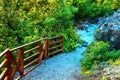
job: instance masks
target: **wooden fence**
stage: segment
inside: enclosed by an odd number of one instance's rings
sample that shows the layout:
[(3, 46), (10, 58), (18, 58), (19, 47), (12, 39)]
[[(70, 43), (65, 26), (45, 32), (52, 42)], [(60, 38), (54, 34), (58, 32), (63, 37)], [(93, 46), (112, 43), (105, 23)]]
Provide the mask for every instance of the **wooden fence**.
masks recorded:
[[(27, 74), (38, 66), (42, 63), (48, 58), (50, 58), (48, 57), (57, 53), (63, 53), (64, 51), (64, 37), (62, 36), (56, 36), (58, 37), (47, 38), (43, 38), (45, 39), (35, 41), (18, 47), (11, 49), (7, 49), (0, 54), (0, 62), (1, 60), (0, 67), (0, 80), (11, 80), (15, 79), (17, 80), (21, 78)], [(15, 77), (16, 72), (17, 73), (19, 73), (19, 76)]]

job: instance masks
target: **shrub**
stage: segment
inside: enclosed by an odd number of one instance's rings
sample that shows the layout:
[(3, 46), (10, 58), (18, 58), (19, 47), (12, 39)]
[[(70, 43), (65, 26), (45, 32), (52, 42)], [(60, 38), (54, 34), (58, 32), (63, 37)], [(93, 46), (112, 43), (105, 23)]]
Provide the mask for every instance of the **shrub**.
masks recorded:
[[(74, 13), (76, 13), (78, 9), (72, 5), (72, 1), (60, 0), (39, 0), (35, 1), (29, 0), (15, 0), (15, 3), (11, 2), (13, 1), (5, 0), (7, 1), (2, 0), (1, 3), (3, 5), (0, 5), (1, 9), (0, 10), (0, 16), (2, 17), (0, 20), (0, 52), (1, 52), (7, 48), (13, 48), (26, 43), (30, 42), (46, 37), (51, 37), (61, 35), (65, 35), (65, 51), (71, 51), (75, 49), (76, 47), (77, 41), (79, 38), (76, 33), (76, 31), (72, 28), (73, 26), (73, 21)], [(14, 8), (9, 8), (12, 6), (14, 6)], [(9, 14), (6, 14), (7, 13)]]
[(66, 52), (72, 51), (72, 50), (76, 49), (77, 45), (77, 43), (82, 43), (84, 41), (81, 40), (79, 35), (77, 35), (76, 31), (71, 28), (70, 29), (64, 30), (60, 33), (62, 34), (63, 33), (65, 41), (64, 44), (65, 42), (64, 48)]
[(89, 46), (84, 54), (85, 56), (85, 58), (81, 60), (81, 64), (83, 65), (81, 65), (83, 70), (88, 70), (92, 69), (93, 66), (100, 64), (100, 62), (104, 61), (106, 59), (102, 59), (107, 57), (103, 57), (109, 50), (109, 46), (110, 48), (109, 44), (102, 41), (99, 42), (97, 42), (93, 43)]
[(118, 59), (120, 55), (120, 50), (118, 51), (115, 50), (111, 51), (109, 49), (110, 45), (109, 44), (102, 41), (100, 41), (98, 42), (93, 43), (89, 46), (88, 47), (85, 53), (84, 54), (85, 57), (81, 60), (81, 65), (83, 73), (81, 74), (85, 74), (86, 71), (91, 70), (92, 71), (96, 66), (100, 65), (101, 62), (108, 62), (115, 61), (117, 65), (118, 64), (120, 63), (118, 60), (115, 59)]
[(120, 54), (120, 51), (109, 51), (111, 52), (107, 52), (103, 57), (103, 59), (107, 61), (108, 60), (112, 59), (114, 61), (119, 58)]
[(114, 63), (114, 65), (120, 65), (120, 59), (116, 59)]
[(76, 16), (80, 18), (81, 19), (85, 19), (87, 18), (90, 19), (88, 18), (92, 19), (102, 16), (106, 16), (106, 17), (110, 15), (112, 13), (119, 8), (120, 8), (120, 6), (119, 2), (120, 0), (76, 0), (74, 2), (74, 4), (77, 8), (78, 6), (78, 13), (76, 13)]

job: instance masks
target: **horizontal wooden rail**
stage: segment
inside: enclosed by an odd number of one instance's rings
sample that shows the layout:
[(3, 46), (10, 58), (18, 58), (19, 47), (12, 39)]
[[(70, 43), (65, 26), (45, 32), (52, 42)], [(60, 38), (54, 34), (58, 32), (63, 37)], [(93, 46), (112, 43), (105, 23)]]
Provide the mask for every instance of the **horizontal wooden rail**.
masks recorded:
[(59, 43), (63, 41), (64, 40), (57, 40), (59, 41), (50, 42), (49, 45)]
[(30, 46), (31, 45), (39, 42), (46, 39), (47, 38), (42, 38), (44, 39), (34, 41), (30, 43), (28, 43), (24, 45), (11, 49), (10, 51), (14, 51), (19, 49), (23, 47)]
[(0, 69), (1, 68), (6, 64), (7, 60), (6, 58), (0, 65)]
[(24, 52), (24, 54), (28, 53), (34, 50), (39, 48), (39, 46), (38, 46), (36, 47), (35, 47), (31, 49)]
[[(49, 56), (50, 55), (51, 55), (55, 54), (59, 52), (59, 53), (64, 51), (63, 47), (64, 45), (64, 37), (62, 36), (56, 36), (58, 37), (46, 38), (42, 38), (44, 39), (34, 41), (30, 43), (28, 43), (24, 45), (11, 49), (7, 49), (0, 54), (0, 59), (2, 59), (2, 62), (0, 64), (0, 70), (4, 68), (4, 70), (0, 71), (1, 72), (0, 75), (0, 80), (13, 80), (15, 76), (16, 72), (17, 72), (21, 75), (16, 77), (18, 78), (16, 79), (20, 79), (21, 78), (30, 72), (46, 60)], [(30, 66), (32, 66), (31, 68), (26, 71), (25, 69)], [(17, 56), (14, 56), (14, 54), (16, 55), (17, 53)], [(30, 49), (27, 48), (32, 48)], [(49, 51), (54, 51), (52, 52)]]
[(4, 80), (2, 79), (6, 80), (4, 79), (7, 74), (7, 70), (8, 70), (6, 66), (6, 65), (8, 61), (8, 59), (6, 59), (6, 53), (10, 50), (8, 49), (4, 50), (0, 55), (0, 60), (2, 60), (0, 63), (0, 73), (1, 71), (0, 76), (0, 80)]
[(39, 60), (39, 58), (36, 59), (24, 66), (24, 68), (26, 68)]
[(5, 55), (8, 50), (7, 48), (5, 51), (4, 51), (0, 54), (0, 58), (1, 58)]
[(2, 80), (3, 76), (7, 73), (7, 69), (6, 67), (0, 75), (0, 80)]
[(63, 49), (60, 49), (51, 53), (48, 54), (51, 55), (52, 55), (58, 52), (63, 51)]
[(4, 80), (8, 80), (8, 79), (7, 75)]
[(49, 48), (49, 51), (54, 49), (57, 48), (62, 47), (64, 45), (63, 44), (53, 47)]
[(34, 66), (30, 69), (24, 73), (24, 75), (28, 74), (30, 72), (42, 63), (46, 61), (44, 59), (42, 62)]
[(38, 53), (36, 53), (24, 59), (24, 61), (26, 61), (40, 54)]
[[(49, 38), (48, 41), (48, 47), (49, 45), (48, 50), (48, 55), (50, 56), (55, 54), (58, 53), (62, 52), (63, 54), (64, 50), (64, 36), (59, 36), (56, 38)], [(52, 52), (49, 51), (53, 50), (52, 51)], [(51, 41), (52, 40), (54, 41)], [(56, 51), (56, 49), (57, 49), (57, 50)]]

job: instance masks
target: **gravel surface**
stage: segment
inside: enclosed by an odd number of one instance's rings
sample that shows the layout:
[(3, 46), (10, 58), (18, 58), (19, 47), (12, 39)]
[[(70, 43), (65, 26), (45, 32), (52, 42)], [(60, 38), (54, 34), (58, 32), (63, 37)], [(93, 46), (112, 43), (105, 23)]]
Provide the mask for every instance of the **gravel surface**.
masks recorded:
[[(79, 80), (80, 78), (80, 59), (84, 57), (82, 54), (86, 49), (86, 47), (80, 47), (82, 48), (77, 48), (75, 51), (67, 53), (64, 53), (57, 56), (51, 58), (46, 61), (39, 66), (31, 72), (21, 79), (22, 80)], [(94, 39), (94, 33), (97, 28), (98, 27), (94, 25), (90, 25), (89, 29), (88, 27), (88, 32), (84, 31), (86, 30), (79, 31), (81, 30), (77, 30), (77, 33), (81, 35), (81, 38), (90, 44)]]

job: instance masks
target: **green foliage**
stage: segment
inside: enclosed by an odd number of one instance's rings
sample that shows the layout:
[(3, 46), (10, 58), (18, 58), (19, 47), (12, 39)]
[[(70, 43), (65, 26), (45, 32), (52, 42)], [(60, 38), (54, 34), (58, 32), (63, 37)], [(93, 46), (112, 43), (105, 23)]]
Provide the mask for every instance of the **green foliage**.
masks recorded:
[(89, 55), (89, 53), (96, 53), (96, 55), (102, 54), (106, 53), (109, 49), (109, 44), (107, 43), (105, 43), (102, 41), (98, 42), (96, 42), (90, 45), (87, 49), (87, 54), (85, 55)]
[(91, 68), (95, 65), (101, 64), (99, 63), (105, 60), (104, 58), (107, 58), (103, 56), (109, 51), (109, 44), (107, 43), (105, 43), (101, 41), (99, 42), (92, 43), (89, 47), (88, 47), (86, 52), (84, 53), (85, 57), (82, 61), (81, 59), (82, 67), (83, 70), (88, 70), (93, 69)]
[[(65, 38), (69, 40), (65, 42), (65, 50), (68, 51), (74, 50), (76, 46), (77, 42), (76, 41), (75, 43), (77, 34), (76, 33), (72, 28), (73, 24), (73, 17), (76, 16), (81, 18), (82, 19), (90, 18), (94, 18), (105, 15), (107, 16), (108, 15), (120, 7), (119, 0), (34, 0), (36, 1), (30, 0), (0, 0), (0, 52), (9, 47), (10, 48), (16, 47), (16, 46), (24, 44), (44, 37), (50, 37), (62, 34), (63, 35), (65, 35)], [(74, 37), (71, 37), (67, 38), (69, 34), (70, 34)], [(70, 29), (69, 33), (67, 32), (65, 32), (69, 30), (67, 29)], [(74, 34), (71, 33), (75, 32), (74, 33)], [(70, 41), (69, 38), (71, 39)], [(13, 44), (10, 43), (15, 43)]]
[[(68, 29), (63, 32), (64, 34), (65, 42), (66, 44), (64, 46), (65, 51), (69, 52), (70, 51), (74, 50), (77, 46), (78, 45), (75, 43), (80, 43), (80, 39), (78, 38), (80, 38), (76, 33), (76, 31), (71, 28), (69, 29)], [(73, 40), (74, 38), (74, 42)], [(70, 33), (71, 33), (71, 34), (70, 35)]]
[(71, 4), (73, 3), (72, 1), (60, 0), (61, 1), (55, 0), (16, 0), (1, 0), (0, 3), (0, 25), (0, 52), (6, 49), (7, 48), (11, 48), (19, 46), (32, 41), (46, 37), (51, 37), (59, 35), (65, 35), (65, 51), (70, 51), (75, 49), (76, 47), (77, 42), (75, 41), (79, 40), (79, 38), (76, 33), (73, 29), (73, 21), (74, 13), (76, 13), (78, 9)]
[(77, 16), (81, 19), (92, 18), (96, 18), (102, 16), (108, 16), (113, 12), (119, 8), (120, 8), (120, 3), (119, 5), (120, 0), (75, 0), (73, 4), (74, 5), (77, 7), (78, 7), (78, 13), (75, 15)]
[(108, 52), (102, 57), (106, 60), (108, 60), (112, 59), (114, 61), (120, 57), (120, 51), (110, 51), (112, 52)]
[(114, 65), (120, 65), (120, 58), (119, 58), (115, 60)]
[(92, 43), (87, 49), (85, 53), (84, 52), (85, 57), (81, 60), (81, 65), (83, 73), (84, 74), (86, 75), (86, 71), (90, 71), (89, 70), (93, 72), (95, 71), (92, 71), (96, 66), (100, 65), (101, 62), (107, 62), (108, 60), (108, 62), (112, 60), (113, 61), (114, 61), (119, 58), (120, 54), (120, 51), (115, 51), (117, 50), (110, 51), (109, 49), (110, 45), (109, 44), (102, 41), (97, 42), (93, 43)]

